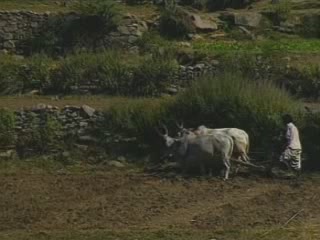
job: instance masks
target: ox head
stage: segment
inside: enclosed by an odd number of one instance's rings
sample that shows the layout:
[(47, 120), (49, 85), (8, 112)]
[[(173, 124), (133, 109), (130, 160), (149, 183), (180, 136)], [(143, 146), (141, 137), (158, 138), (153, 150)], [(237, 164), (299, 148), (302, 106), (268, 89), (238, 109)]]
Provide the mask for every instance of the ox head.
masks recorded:
[(162, 134), (160, 129), (156, 129), (156, 130), (160, 136), (164, 140), (166, 147), (170, 148), (171, 147), (179, 140), (169, 136), (169, 132), (167, 127), (163, 124), (161, 124), (162, 128), (163, 131), (164, 129), (164, 131)]

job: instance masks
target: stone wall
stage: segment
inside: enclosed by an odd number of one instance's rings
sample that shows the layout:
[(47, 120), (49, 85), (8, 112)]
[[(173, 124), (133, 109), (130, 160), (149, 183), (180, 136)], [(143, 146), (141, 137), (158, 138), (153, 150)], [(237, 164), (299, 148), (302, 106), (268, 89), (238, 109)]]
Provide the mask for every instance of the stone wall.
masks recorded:
[(14, 51), (21, 41), (32, 36), (37, 35), (48, 21), (50, 13), (38, 14), (33, 12), (27, 11), (0, 11), (0, 49), (4, 49), (10, 51)]
[[(87, 151), (89, 147), (96, 149), (100, 147), (107, 149), (108, 145), (130, 142), (135, 141), (135, 139), (127, 138), (123, 138), (122, 136), (113, 134), (103, 126), (106, 120), (103, 113), (94, 109), (86, 105), (80, 106), (66, 106), (61, 109), (55, 106), (39, 104), (29, 109), (23, 109), (14, 113), (15, 121), (15, 126), (9, 134), (15, 137), (14, 143), (6, 146), (0, 146), (0, 158), (11, 158), (17, 154), (21, 157), (27, 157), (40, 154), (60, 154), (68, 148), (72, 150)], [(49, 121), (56, 123), (56, 127), (52, 128), (53, 132), (44, 132), (44, 134), (52, 134), (53, 139), (50, 139), (50, 143), (43, 141), (38, 143), (46, 146), (38, 146), (35, 138), (40, 131), (46, 131)], [(43, 136), (49, 141), (48, 136)]]
[[(53, 26), (55, 22), (61, 27), (71, 21), (74, 21), (80, 18), (81, 16), (74, 13), (58, 14), (48, 12), (46, 13), (37, 13), (29, 11), (0, 11), (0, 50), (22, 54), (26, 49), (31, 47), (24, 44), (25, 41), (51, 30), (56, 26)], [(128, 14), (124, 16), (119, 26), (116, 30), (105, 36), (101, 36), (97, 41), (96, 48), (107, 47), (114, 44), (124, 47), (133, 48), (135, 42), (148, 28), (147, 24), (136, 17)]]

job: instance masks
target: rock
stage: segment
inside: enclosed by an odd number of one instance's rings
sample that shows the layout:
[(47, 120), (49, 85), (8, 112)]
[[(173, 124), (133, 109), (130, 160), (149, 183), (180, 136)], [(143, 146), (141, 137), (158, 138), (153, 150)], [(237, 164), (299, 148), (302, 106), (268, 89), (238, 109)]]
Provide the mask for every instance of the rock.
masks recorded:
[(209, 37), (212, 39), (217, 39), (226, 37), (228, 35), (225, 33), (213, 33), (215, 34), (211, 34)]
[(9, 41), (4, 42), (3, 47), (7, 49), (14, 49), (15, 47), (15, 43), (13, 41), (9, 40)]
[(8, 159), (12, 159), (15, 155), (17, 153), (13, 150), (8, 150), (4, 152), (1, 152), (0, 154), (0, 158)]
[(239, 26), (239, 28), (242, 32), (251, 37), (251, 39), (255, 39), (255, 37), (253, 33), (243, 26)]
[(91, 136), (80, 136), (79, 138), (79, 142), (86, 143), (90, 143), (88, 144), (93, 143), (98, 143), (98, 139), (95, 138)]
[(96, 110), (93, 108), (87, 105), (82, 105), (81, 109), (82, 109), (85, 114), (89, 117), (91, 117), (95, 114)]
[(182, 47), (191, 47), (191, 43), (187, 42), (181, 42), (178, 44)]
[(234, 16), (234, 24), (237, 25), (250, 27), (255, 28), (259, 26), (261, 22), (262, 18), (262, 16), (260, 13), (250, 12), (244, 12), (242, 13), (235, 13)]
[(172, 85), (166, 88), (166, 92), (171, 95), (173, 95), (178, 93), (178, 88), (176, 86)]
[(214, 31), (218, 29), (218, 27), (216, 23), (205, 20), (202, 20), (200, 16), (196, 14), (191, 14), (190, 17), (191, 21), (192, 19), (193, 24), (197, 30), (205, 32), (209, 32)]
[(66, 151), (63, 151), (61, 155), (63, 158), (67, 158), (71, 157), (71, 156), (70, 152)]
[(127, 28), (129, 27), (123, 26), (119, 26), (117, 29), (119, 33), (125, 35), (129, 35), (130, 33), (129, 29)]
[(127, 160), (126, 159), (124, 156), (119, 156), (118, 158), (117, 156), (117, 161), (121, 162), (122, 163), (126, 163)]
[(108, 165), (112, 167), (120, 168), (124, 168), (126, 166), (124, 164), (118, 161), (110, 161), (109, 163), (108, 161)]

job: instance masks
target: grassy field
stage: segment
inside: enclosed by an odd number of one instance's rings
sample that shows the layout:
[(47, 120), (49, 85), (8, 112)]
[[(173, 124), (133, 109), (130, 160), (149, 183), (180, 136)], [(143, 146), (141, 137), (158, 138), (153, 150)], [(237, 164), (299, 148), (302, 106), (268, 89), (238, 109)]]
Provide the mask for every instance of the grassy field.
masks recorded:
[[(0, 0), (0, 11), (3, 10), (12, 11), (21, 10), (39, 12), (68, 12), (74, 10), (72, 4), (69, 4), (65, 6), (62, 4), (63, 0), (58, 1), (54, 0)], [(120, 5), (119, 7), (121, 12), (124, 14), (129, 13), (133, 14), (142, 18), (150, 19), (158, 10), (154, 5), (148, 5), (143, 7), (139, 6), (134, 6)]]
[(223, 53), (234, 52), (259, 53), (266, 53), (270, 54), (275, 53), (298, 53), (302, 54), (311, 53), (319, 53), (320, 49), (320, 40), (307, 40), (301, 39), (291, 40), (287, 39), (285, 40), (275, 41), (271, 40), (261, 41), (244, 41), (238, 42), (232, 41), (208, 42), (202, 42), (194, 43), (193, 46), (194, 49), (208, 53)]
[(320, 236), (319, 201), (320, 180), (319, 175), (304, 176), (298, 181), (263, 178), (249, 174), (235, 176), (226, 183), (216, 178), (206, 180), (201, 179), (167, 178), (154, 177), (138, 168), (115, 169), (105, 166), (75, 165), (67, 167), (56, 163), (39, 165), (40, 159), (36, 161), (8, 163), (1, 163), (0, 168), (1, 191), (0, 200), (0, 238), (4, 240), (73, 240), (77, 239), (94, 240), (118, 240), (122, 239), (133, 240), (139, 239), (148, 240), (207, 240), (211, 239), (224, 240), (255, 240), (259, 239), (270, 240), (318, 240)]
[(7, 108), (13, 110), (19, 110), (23, 108), (30, 108), (35, 107), (39, 104), (45, 104), (61, 108), (67, 105), (81, 106), (82, 105), (88, 105), (98, 110), (108, 110), (112, 106), (114, 107), (126, 105), (128, 102), (141, 101), (148, 102), (157, 101), (157, 99), (148, 98), (143, 98), (137, 99), (139, 98), (118, 97), (100, 96), (94, 95), (96, 96), (83, 96), (80, 95), (76, 96), (71, 96), (61, 97), (63, 99), (55, 100), (55, 96), (0, 96), (0, 108)]

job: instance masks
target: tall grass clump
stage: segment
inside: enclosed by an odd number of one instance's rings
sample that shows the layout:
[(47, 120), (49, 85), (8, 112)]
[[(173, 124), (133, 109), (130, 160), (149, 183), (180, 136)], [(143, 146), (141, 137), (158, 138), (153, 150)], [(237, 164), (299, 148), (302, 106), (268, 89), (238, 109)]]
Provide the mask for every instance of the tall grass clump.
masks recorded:
[(15, 123), (15, 116), (13, 112), (8, 110), (2, 109), (0, 109), (0, 146), (2, 147), (9, 146), (15, 143), (15, 137), (14, 133)]
[(58, 92), (69, 93), (74, 89), (79, 89), (80, 85), (86, 84), (91, 81), (95, 81), (101, 84), (98, 91), (105, 92), (110, 92), (114, 94), (120, 93), (124, 89), (126, 89), (126, 82), (129, 77), (129, 70), (127, 65), (121, 60), (121, 56), (115, 52), (111, 51), (107, 51), (105, 52), (96, 54), (88, 53), (80, 53), (68, 56), (60, 62), (53, 75), (51, 82), (50, 87), (47, 91), (52, 92)]
[(187, 90), (176, 97), (147, 104), (146, 102), (133, 103), (123, 108), (114, 108), (108, 114), (111, 120), (113, 129), (119, 129), (123, 132), (129, 133), (134, 136), (139, 136), (140, 140), (150, 144), (157, 142), (160, 139), (155, 134), (154, 128), (159, 126), (159, 120), (165, 123), (169, 126), (171, 135), (175, 135), (175, 121), (183, 121), (187, 127), (196, 127), (202, 124), (212, 128), (229, 127), (237, 127), (248, 131), (254, 147), (262, 147), (267, 151), (272, 148), (282, 130), (281, 115), (284, 113), (290, 113), (300, 118), (299, 111), (300, 104), (291, 98), (288, 93), (269, 82), (254, 82), (240, 75), (233, 73), (213, 77), (209, 76), (196, 82)]
[(44, 55), (35, 55), (31, 57), (23, 59), (17, 58), (13, 56), (8, 55), (0, 56), (0, 93), (4, 95), (10, 94), (23, 93), (27, 92), (31, 90), (41, 90), (49, 82), (50, 76), (52, 70), (55, 66), (55, 61), (51, 59)]
[(187, 35), (195, 30), (191, 21), (186, 13), (180, 8), (176, 6), (175, 0), (167, 0), (164, 8), (161, 13), (160, 18), (159, 30), (161, 35), (166, 37), (169, 38), (173, 38), (182, 39), (187, 37)]
[(215, 128), (224, 127), (237, 127), (248, 131), (253, 141), (253, 146), (271, 148), (273, 142), (280, 132), (282, 127), (281, 120), (282, 113), (291, 113), (297, 116), (300, 104), (292, 99), (288, 93), (268, 81), (255, 82), (236, 73), (227, 73), (213, 77), (206, 77), (201, 80), (184, 93), (178, 96), (173, 112), (177, 113), (179, 119), (183, 119), (191, 126), (195, 126), (202, 124)]
[(138, 96), (160, 96), (164, 92), (166, 88), (170, 83), (174, 75), (177, 71), (178, 65), (176, 61), (170, 58), (154, 55), (151, 59), (146, 59), (139, 65), (133, 70), (131, 86), (129, 88), (132, 94)]

